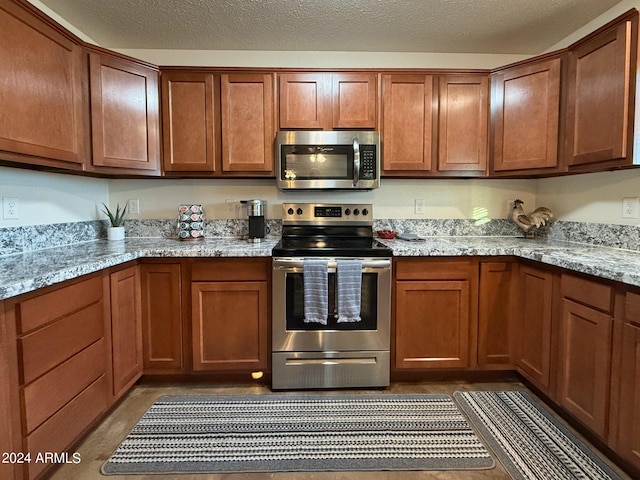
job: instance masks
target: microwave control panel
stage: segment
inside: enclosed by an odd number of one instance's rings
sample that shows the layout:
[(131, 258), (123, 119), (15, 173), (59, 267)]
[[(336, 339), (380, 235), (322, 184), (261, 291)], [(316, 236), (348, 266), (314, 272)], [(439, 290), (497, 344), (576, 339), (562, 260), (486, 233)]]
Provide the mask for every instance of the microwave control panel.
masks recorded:
[(361, 164), (359, 178), (367, 180), (372, 180), (376, 178), (376, 145), (360, 145), (360, 152)]

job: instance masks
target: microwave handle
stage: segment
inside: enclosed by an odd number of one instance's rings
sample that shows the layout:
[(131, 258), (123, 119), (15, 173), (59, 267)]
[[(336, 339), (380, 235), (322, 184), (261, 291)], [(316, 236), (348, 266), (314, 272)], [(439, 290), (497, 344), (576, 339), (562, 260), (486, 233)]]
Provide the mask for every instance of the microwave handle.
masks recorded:
[(354, 137), (353, 141), (354, 157), (353, 181), (353, 187), (357, 187), (359, 181), (360, 171), (360, 146), (357, 137)]

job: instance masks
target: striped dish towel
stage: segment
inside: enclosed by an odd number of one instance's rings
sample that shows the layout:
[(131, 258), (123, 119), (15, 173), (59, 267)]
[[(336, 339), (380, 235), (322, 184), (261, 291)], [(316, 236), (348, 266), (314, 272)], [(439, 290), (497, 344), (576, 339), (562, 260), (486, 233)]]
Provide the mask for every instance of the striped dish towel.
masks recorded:
[(321, 260), (310, 260), (304, 259), (303, 264), (304, 302), (304, 323), (314, 322), (326, 325), (328, 316), (328, 262)]
[(358, 260), (337, 260), (337, 287), (336, 291), (337, 301), (337, 309), (338, 317), (337, 322), (357, 322), (361, 320), (360, 313), (361, 297), (362, 263)]

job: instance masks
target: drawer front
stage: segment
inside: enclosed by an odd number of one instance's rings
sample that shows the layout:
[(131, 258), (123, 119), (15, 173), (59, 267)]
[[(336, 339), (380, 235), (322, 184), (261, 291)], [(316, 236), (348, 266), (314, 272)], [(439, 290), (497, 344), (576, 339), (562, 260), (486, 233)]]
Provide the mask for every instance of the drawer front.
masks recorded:
[(27, 433), (31, 432), (106, 372), (106, 362), (105, 341), (102, 339), (79, 353), (24, 388), (22, 393), (25, 413), (25, 425)]
[(223, 258), (221, 259), (197, 261), (192, 264), (191, 273), (192, 281), (265, 281), (268, 277), (268, 264), (269, 260), (265, 258)]
[(17, 313), (17, 325), (18, 333), (25, 333), (75, 312), (86, 309), (102, 300), (103, 288), (102, 277), (96, 277), (91, 279), (62, 288), (18, 303), (16, 307)]
[(582, 278), (564, 274), (561, 279), (561, 286), (562, 296), (592, 307), (608, 313), (613, 312), (613, 288), (609, 285), (589, 280)]
[(472, 269), (471, 263), (466, 261), (447, 261), (418, 258), (413, 258), (409, 260), (397, 260), (395, 267), (396, 275), (396, 279), (401, 280), (464, 280), (470, 277)]
[(26, 384), (68, 359), (86, 347), (104, 336), (103, 306), (100, 302), (25, 336), (18, 340), (19, 350), (22, 354), (22, 369), (21, 384)]
[(630, 323), (635, 325), (640, 326), (640, 294), (631, 292), (627, 292), (625, 302), (625, 320)]
[[(107, 402), (108, 385), (105, 376), (102, 376), (27, 437), (27, 449), (31, 454), (33, 460), (39, 452), (66, 452), (68, 447), (90, 426), (95, 419), (107, 409)], [(35, 477), (51, 464), (33, 462), (29, 466), (29, 478)]]

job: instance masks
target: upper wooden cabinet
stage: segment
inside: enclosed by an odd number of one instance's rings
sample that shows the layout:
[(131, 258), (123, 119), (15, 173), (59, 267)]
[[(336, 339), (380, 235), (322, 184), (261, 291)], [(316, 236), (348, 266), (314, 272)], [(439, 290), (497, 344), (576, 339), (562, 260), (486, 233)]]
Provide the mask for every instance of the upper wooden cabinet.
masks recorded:
[(384, 175), (420, 176), (455, 176), (484, 175), (486, 171), (488, 148), (488, 75), (455, 75), (445, 76), (388, 74), (382, 76), (383, 101), (382, 106), (383, 171)]
[(162, 83), (163, 159), (164, 172), (183, 172), (187, 171), (208, 172), (216, 172), (216, 160), (219, 155), (219, 142), (214, 141), (219, 135), (219, 116), (214, 115), (219, 105), (219, 82), (215, 82), (213, 73), (187, 72), (162, 72)]
[(0, 158), (27, 164), (51, 166), (81, 170), (88, 157), (88, 124), (86, 116), (86, 97), (83, 93), (83, 60), (81, 47), (47, 23), (27, 5), (20, 6), (10, 0), (0, 0), (0, 22), (1, 26), (0, 43)]
[(526, 63), (506, 69), (492, 75), (492, 159), (490, 171), (493, 175), (510, 174), (527, 174), (557, 171), (559, 167), (559, 125), (561, 82), (561, 58), (557, 57)]
[(348, 73), (284, 73), (279, 75), (279, 126), (280, 130), (295, 129), (375, 129), (377, 125), (377, 76), (373, 73)]
[(160, 175), (159, 122), (158, 71), (125, 59), (107, 54), (90, 52), (91, 113), (92, 125), (92, 169), (99, 171), (119, 171), (147, 175)]
[(632, 156), (634, 127), (633, 122), (636, 83), (635, 72), (637, 65), (637, 39), (638, 17), (636, 13), (624, 19), (613, 22), (571, 47), (568, 59), (568, 96), (566, 118), (566, 159), (569, 170), (592, 171), (634, 164)]

